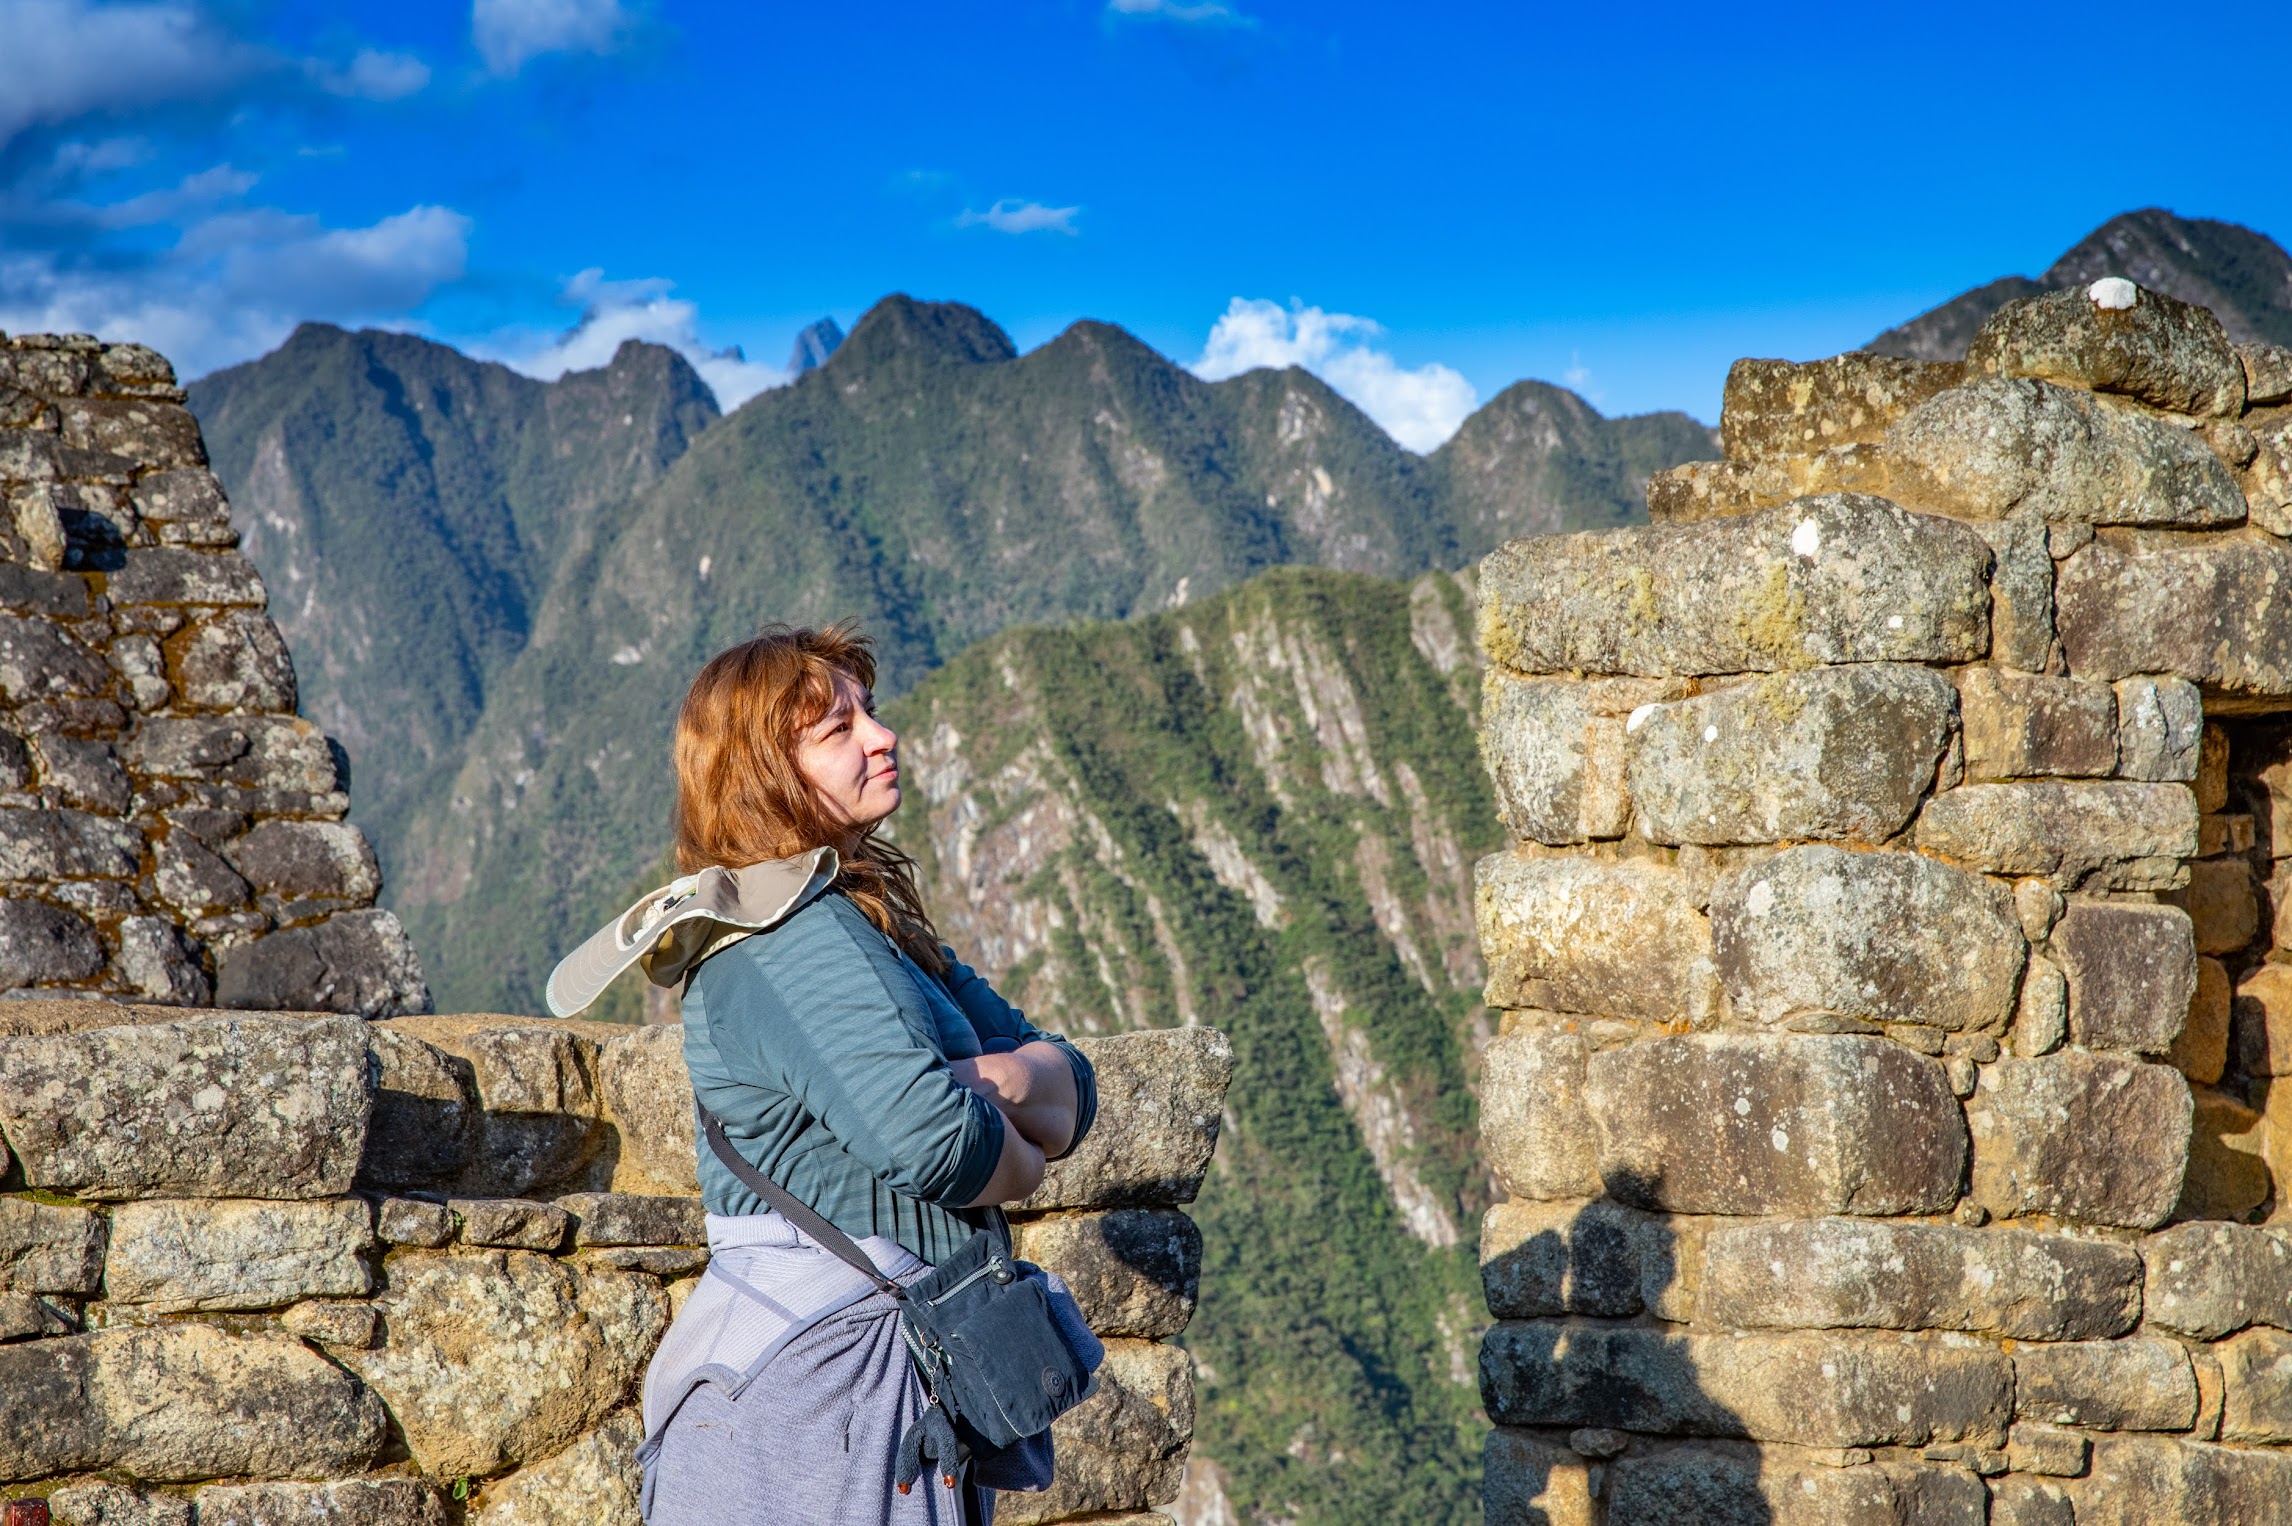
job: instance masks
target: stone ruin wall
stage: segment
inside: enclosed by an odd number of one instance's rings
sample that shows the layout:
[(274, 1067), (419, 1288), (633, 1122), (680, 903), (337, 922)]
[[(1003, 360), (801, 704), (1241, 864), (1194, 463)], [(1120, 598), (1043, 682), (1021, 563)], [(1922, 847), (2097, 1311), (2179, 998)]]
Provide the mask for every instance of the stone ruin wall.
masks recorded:
[(2116, 280), (2008, 306), (1955, 365), (1849, 354), (1811, 364), (1740, 361), (1726, 385), (1722, 461), (1681, 466), (1651, 483), (1649, 527), (1511, 543), (1483, 565), (1484, 750), (1513, 844), (1478, 867), (1478, 915), (1501, 1032), (1485, 1050), (1485, 1151), (1508, 1196), (1484, 1221), (1486, 1509), (1491, 1526), (1710, 1523), (2258, 1526), (2292, 1520), (2292, 1085), (2292, 911), (2292, 351), (2230, 344), (2210, 314)]
[(68, 990), (164, 1004), (394, 1013), (427, 1010), (430, 1000), (412, 949), (393, 914), (373, 908), (381, 877), (367, 838), (347, 820), (348, 760), (317, 728), (296, 716), (296, 675), (256, 569), (240, 552), (223, 493), (168, 361), (142, 345), (47, 335), (0, 337), (0, 991)]
[[(663, 1329), (707, 1261), (680, 1031), (497, 1015), (430, 1016), (419, 969), (394, 918), (371, 907), (380, 880), (364, 837), (349, 825), (345, 760), (294, 711), (293, 669), (165, 360), (139, 347), (33, 336), (0, 354), (0, 923), (0, 1095), (0, 1501), (42, 1499), (61, 1526), (635, 1526), (640, 1377)], [(1171, 1344), (1195, 1309), (1202, 1240), (1186, 1214), (1215, 1148), (1232, 1059), (1222, 1034), (1194, 1027), (1080, 1041), (1098, 1068), (1103, 1129), (1013, 1213), (1020, 1253), (1063, 1274), (1109, 1350), (1100, 1393), (1059, 1422), (1060, 1478), (1048, 1494), (1002, 1497), (1001, 1526), (1068, 1520), (1166, 1526), (1194, 1426), (1191, 1364)]]
[[(0, 1499), (42, 1497), (65, 1526), (635, 1526), (641, 1375), (661, 1335), (707, 1260), (680, 1030), (486, 1015), (367, 1020), (351, 1015), (170, 1012), (81, 1001), (25, 1001), (0, 1013)], [(1019, 1253), (1064, 1275), (1108, 1351), (1099, 1393), (1058, 1422), (1059, 1479), (1047, 1494), (1002, 1496), (1001, 1526), (1072, 1520), (1169, 1526), (1151, 1507), (1175, 1499), (1194, 1424), (1190, 1363), (1172, 1344), (1195, 1310), (1202, 1239), (1186, 1214), (1215, 1146), (1232, 1056), (1222, 1034), (1198, 1027), (1080, 1040), (1099, 1071), (1103, 1117), (1123, 1126), (1093, 1135), (1013, 1214)]]

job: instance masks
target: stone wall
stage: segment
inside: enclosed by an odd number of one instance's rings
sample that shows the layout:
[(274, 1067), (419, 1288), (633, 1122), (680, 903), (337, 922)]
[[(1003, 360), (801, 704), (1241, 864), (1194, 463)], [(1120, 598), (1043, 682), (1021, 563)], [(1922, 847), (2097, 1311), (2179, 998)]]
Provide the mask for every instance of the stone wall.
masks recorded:
[[(369, 1021), (330, 1014), (187, 1014), (85, 1001), (21, 1001), (0, 1008), (0, 1499), (43, 1496), (64, 1526), (394, 1526), (469, 1520), (489, 1526), (635, 1526), (638, 1385), (661, 1332), (706, 1262), (680, 1031), (482, 1015)], [(1001, 1526), (1068, 1520), (1168, 1524), (1151, 1507), (1175, 1498), (1193, 1426), (1191, 1366), (1173, 1345), (1194, 1309), (1202, 1242), (1186, 1214), (1216, 1142), (1232, 1057), (1222, 1034), (1198, 1027), (1081, 1041), (1097, 1067), (1105, 1125), (1014, 1216), (1020, 1252), (1065, 1276), (1109, 1351), (1100, 1393), (1059, 1422), (1059, 1479), (1048, 1494), (1003, 1496)]]
[(2292, 351), (2231, 346), (2210, 314), (2118, 280), (2009, 305), (1956, 365), (1850, 354), (1811, 364), (1741, 361), (1727, 382), (1720, 461), (1680, 467), (1651, 482), (1649, 527), (1511, 543), (1483, 566), (1484, 750), (1515, 845), (1479, 865), (1479, 920), (1502, 1032), (1487, 1048), (1481, 1118), (1502, 1201), (1483, 1224), (1491, 1523), (2265, 1523), (2292, 1515), (2292, 1085), (2292, 793), (2292, 482)]
[(430, 997), (397, 918), (373, 906), (381, 880), (368, 840), (348, 821), (348, 764), (340, 749), (296, 713), (296, 675), (255, 567), (240, 553), (223, 494), (167, 361), (147, 348), (78, 336), (0, 336), (0, 991), (73, 991), (176, 1005), (321, 1009), (378, 1015), (427, 1009)]

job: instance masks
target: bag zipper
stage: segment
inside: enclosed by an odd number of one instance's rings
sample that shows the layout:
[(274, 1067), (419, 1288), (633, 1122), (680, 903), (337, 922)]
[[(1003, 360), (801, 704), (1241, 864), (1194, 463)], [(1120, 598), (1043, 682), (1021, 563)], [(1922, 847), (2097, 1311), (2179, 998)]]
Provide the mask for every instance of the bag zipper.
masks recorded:
[(989, 1257), (981, 1266), (927, 1302), (934, 1308), (984, 1277), (993, 1276), (998, 1283), (1008, 1283), (1011, 1279), (1004, 1266), (1003, 1258), (1000, 1252), (990, 1252)]

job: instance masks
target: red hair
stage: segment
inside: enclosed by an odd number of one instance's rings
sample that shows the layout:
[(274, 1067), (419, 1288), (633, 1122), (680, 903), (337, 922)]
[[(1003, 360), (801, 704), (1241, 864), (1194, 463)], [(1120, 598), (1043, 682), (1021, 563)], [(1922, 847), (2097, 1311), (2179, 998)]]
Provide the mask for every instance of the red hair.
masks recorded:
[(797, 764), (797, 749), (807, 731), (831, 712), (838, 677), (872, 690), (876, 669), (871, 641), (850, 621), (821, 630), (775, 625), (712, 658), (694, 679), (680, 708), (673, 744), (677, 783), (673, 838), (680, 873), (715, 865), (733, 869), (826, 846), (835, 848), (843, 865), (834, 885), (926, 971), (945, 973), (948, 961), (921, 901), (912, 858), (875, 835), (878, 823), (855, 827), (827, 809)]

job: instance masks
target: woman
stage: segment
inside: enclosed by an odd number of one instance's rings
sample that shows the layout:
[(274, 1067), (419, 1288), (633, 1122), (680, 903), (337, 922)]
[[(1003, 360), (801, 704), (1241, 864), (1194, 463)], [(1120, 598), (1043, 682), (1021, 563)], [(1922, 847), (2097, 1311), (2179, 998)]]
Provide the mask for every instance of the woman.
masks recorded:
[[(699, 1103), (720, 1119), (738, 1155), (855, 1240), (885, 1274), (906, 1284), (971, 1239), (993, 1206), (1023, 1199), (1090, 1128), (1097, 1101), (1090, 1063), (1064, 1039), (1041, 1033), (939, 942), (921, 904), (910, 859), (875, 834), (901, 801), (895, 735), (874, 716), (871, 645), (848, 626), (819, 631), (776, 627), (711, 659), (690, 687), (677, 722), (675, 843), (681, 872), (737, 868), (831, 847), (838, 863), (832, 885), (772, 927), (732, 943), (691, 971), (683, 1000), (685, 1058)], [(935, 1466), (907, 1493), (894, 1487), (897, 1447), (928, 1401), (903, 1343), (895, 1304), (775, 1214), (705, 1147), (697, 1153), (713, 1263), (656, 1358), (647, 1387), (647, 1519), (653, 1526), (816, 1521), (871, 1526), (985, 1526), (992, 1495), (964, 1480), (949, 1489)]]

